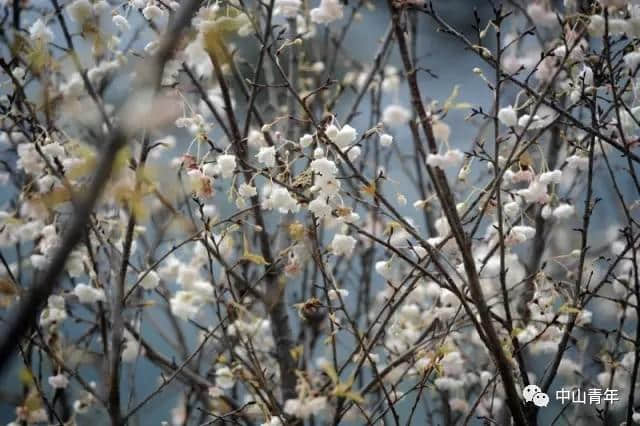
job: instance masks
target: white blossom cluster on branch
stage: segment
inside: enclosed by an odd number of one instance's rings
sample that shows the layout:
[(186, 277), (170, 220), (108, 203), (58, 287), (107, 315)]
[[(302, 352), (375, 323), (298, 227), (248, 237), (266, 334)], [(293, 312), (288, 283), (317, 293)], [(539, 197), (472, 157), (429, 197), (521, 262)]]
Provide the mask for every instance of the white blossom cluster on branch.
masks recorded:
[[(0, 23), (0, 328), (1, 420), (10, 404), (9, 424), (84, 424), (104, 418), (113, 425), (160, 423), (168, 425), (241, 424), (261, 426), (339, 424), (640, 424), (640, 279), (638, 270), (640, 242), (640, 0), (489, 1), (475, 9), (460, 0), (454, 17), (442, 1), (404, 0), (177, 0), (28, 0), (3, 3)], [(590, 390), (615, 391), (616, 400), (570, 404), (553, 396)], [(430, 38), (446, 44), (451, 57), (433, 53)], [(472, 90), (451, 77), (462, 74), (475, 86)], [(525, 389), (535, 389), (549, 399), (531, 399)]]

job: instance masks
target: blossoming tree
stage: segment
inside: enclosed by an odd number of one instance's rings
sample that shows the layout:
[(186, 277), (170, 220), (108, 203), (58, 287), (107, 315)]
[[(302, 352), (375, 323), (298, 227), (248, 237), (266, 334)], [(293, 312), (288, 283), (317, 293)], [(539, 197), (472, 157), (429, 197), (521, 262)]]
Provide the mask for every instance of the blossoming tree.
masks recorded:
[[(168, 424), (372, 424), (640, 424), (638, 373), (640, 365), (639, 174), (640, 101), (638, 97), (640, 3), (634, 0), (488, 1), (481, 12), (457, 11), (471, 24), (454, 25), (439, 11), (440, 3), (417, 0), (134, 0), (4, 1), (1, 28), (0, 126), (2, 198), (0, 217), (0, 361), (2, 410), (12, 424), (86, 424), (94, 418), (107, 418), (112, 425), (147, 424), (158, 416)], [(467, 99), (457, 85), (448, 98), (434, 99), (429, 88), (448, 78), (437, 70), (449, 58), (429, 57), (418, 42), (421, 32), (435, 27), (479, 64), (466, 71), (484, 93), (484, 99)], [(365, 33), (377, 52), (365, 63), (351, 58), (352, 38)], [(369, 14), (382, 14), (389, 24), (378, 32), (362, 24)], [(460, 124), (478, 133), (471, 141), (458, 137)]]

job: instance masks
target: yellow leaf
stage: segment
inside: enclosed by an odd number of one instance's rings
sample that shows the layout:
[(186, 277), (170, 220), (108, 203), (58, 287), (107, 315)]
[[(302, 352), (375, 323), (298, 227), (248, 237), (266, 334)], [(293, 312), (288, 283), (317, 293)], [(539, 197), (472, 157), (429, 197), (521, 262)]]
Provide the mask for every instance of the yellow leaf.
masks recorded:
[(328, 363), (324, 363), (322, 366), (323, 371), (328, 375), (333, 383), (337, 385), (339, 384), (339, 377), (336, 371), (333, 367), (333, 366)]
[(480, 54), (484, 57), (487, 58), (491, 58), (492, 56), (491, 51), (485, 47), (483, 46), (478, 45), (474, 45), (473, 48)]
[(441, 357), (453, 351), (454, 349), (448, 343), (437, 348), (436, 352), (436, 356), (439, 357)]
[(433, 366), (436, 372), (437, 377), (438, 376), (442, 376), (444, 374), (444, 370), (442, 366), (438, 363), (434, 363)]
[(523, 329), (518, 327), (514, 327), (512, 330), (511, 334), (512, 336), (516, 336), (523, 332), (525, 330)]
[(18, 290), (14, 284), (8, 277), (4, 276), (0, 278), (0, 294), (7, 295), (14, 295), (18, 293)]
[(404, 228), (399, 222), (393, 221), (388, 223), (387, 223), (384, 230), (384, 235), (389, 235), (393, 233), (394, 232), (404, 229)]
[(50, 63), (51, 57), (46, 44), (39, 40), (35, 40), (28, 51), (27, 56), (27, 61), (33, 73), (37, 75), (41, 73), (47, 66)]
[(157, 304), (156, 301), (152, 300), (148, 300), (141, 303), (135, 305), (136, 308), (146, 308), (155, 306)]
[(229, 404), (225, 398), (216, 398), (211, 400), (211, 407), (216, 413), (220, 413), (220, 415), (223, 415), (232, 411), (233, 409)]
[(352, 213), (352, 209), (347, 207), (338, 207), (336, 210), (338, 216), (343, 217), (350, 216)]
[(263, 256), (249, 252), (249, 244), (245, 234), (243, 237), (244, 247), (243, 254), (241, 259), (260, 265), (269, 265), (269, 262), (266, 261)]
[(364, 398), (357, 392), (351, 389), (354, 381), (354, 377), (352, 376), (345, 382), (340, 382), (336, 384), (332, 392), (333, 396), (341, 397), (346, 399), (351, 400), (359, 404), (364, 402)]
[(373, 182), (365, 186), (361, 187), (361, 192), (365, 195), (369, 195), (367, 196), (373, 197), (375, 196), (377, 189), (376, 184), (377, 183)]
[(96, 159), (95, 155), (85, 157), (83, 161), (76, 164), (69, 170), (66, 176), (71, 179), (77, 179), (81, 177), (85, 176), (94, 171), (96, 166)]
[(533, 160), (531, 156), (528, 152), (523, 152), (521, 156), (519, 158), (519, 164), (521, 169), (527, 169), (533, 165)]
[(31, 413), (36, 411), (42, 408), (42, 399), (39, 393), (35, 388), (29, 394), (26, 399), (23, 405), (27, 410), (27, 412)]
[(142, 195), (138, 193), (134, 193), (129, 202), (129, 207), (132, 211), (134, 215), (139, 222), (145, 222), (149, 217), (149, 210), (147, 207)]
[(114, 173), (119, 171), (128, 166), (130, 161), (131, 155), (131, 151), (127, 145), (119, 150), (114, 161), (113, 169)]
[(215, 20), (215, 27), (221, 32), (226, 32), (230, 33), (236, 31), (240, 28), (248, 23), (249, 21), (246, 15), (240, 14), (234, 17), (223, 16)]
[(263, 256), (251, 253), (246, 252), (242, 257), (242, 259), (259, 265), (269, 265), (269, 263), (265, 260)]
[(302, 345), (298, 345), (291, 349), (290, 352), (292, 357), (296, 362), (301, 357), (304, 351), (304, 346)]
[(451, 94), (445, 102), (443, 107), (445, 112), (452, 109), (467, 109), (472, 107), (472, 104), (464, 102), (462, 103), (456, 103), (455, 100), (459, 95), (460, 89), (460, 85), (455, 85)]
[(565, 304), (561, 306), (558, 311), (562, 313), (577, 314), (581, 313), (581, 309), (574, 307), (569, 304)]
[(358, 393), (354, 391), (346, 391), (342, 396), (347, 399), (351, 400), (359, 404), (365, 403), (364, 402), (364, 398)]
[(66, 187), (58, 187), (43, 195), (40, 200), (45, 206), (51, 209), (72, 199)]
[(71, 345), (66, 345), (62, 350), (61, 358), (65, 360), (66, 365), (71, 366), (76, 366), (80, 364), (89, 364), (97, 361), (95, 356), (88, 352), (87, 349), (81, 346)]
[(297, 222), (290, 224), (288, 228), (290, 238), (296, 241), (300, 241), (304, 239), (305, 232), (304, 227), (305, 226), (298, 222)]
[(226, 62), (227, 54), (225, 47), (225, 38), (223, 32), (215, 26), (203, 30), (203, 42), (205, 50), (214, 62), (214, 60), (221, 64)]
[(33, 383), (33, 376), (29, 369), (23, 367), (19, 372), (19, 379), (22, 384), (26, 386), (31, 386)]

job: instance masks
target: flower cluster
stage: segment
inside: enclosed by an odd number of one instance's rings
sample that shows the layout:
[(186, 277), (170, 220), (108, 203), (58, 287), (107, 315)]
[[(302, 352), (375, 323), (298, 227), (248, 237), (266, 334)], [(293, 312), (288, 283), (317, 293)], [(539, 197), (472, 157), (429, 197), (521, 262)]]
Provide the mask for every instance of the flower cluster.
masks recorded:
[[(461, 423), (480, 417), (488, 423), (530, 425), (549, 417), (588, 424), (638, 422), (639, 322), (640, 160), (640, 3), (626, 0), (506, 2), (459, 15), (477, 30), (471, 38), (444, 17), (439, 5), (413, 0), (374, 1), (310, 0), (241, 1), (73, 0), (64, 4), (9, 2), (0, 43), (3, 47), (0, 107), (0, 308), (11, 342), (2, 340), (0, 370), (19, 378), (20, 386), (2, 390), (15, 406), (15, 424), (57, 423), (82, 424), (107, 416), (111, 423), (195, 424), (221, 422), (276, 426), (298, 424)], [(543, 418), (523, 399), (525, 386), (578, 388), (586, 384), (619, 389), (620, 402), (603, 406), (546, 407)], [(433, 55), (421, 55), (424, 19), (442, 29), (450, 44), (434, 44)], [(169, 387), (176, 396), (169, 406), (156, 403)], [(10, 308), (29, 321), (15, 325)]]

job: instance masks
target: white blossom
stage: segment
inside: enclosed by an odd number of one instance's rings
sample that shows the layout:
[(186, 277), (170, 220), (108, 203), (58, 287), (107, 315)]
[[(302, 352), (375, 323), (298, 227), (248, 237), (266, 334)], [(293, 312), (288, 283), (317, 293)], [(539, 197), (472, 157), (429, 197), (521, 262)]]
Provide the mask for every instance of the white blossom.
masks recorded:
[(216, 383), (220, 388), (225, 389), (229, 389), (233, 387), (235, 382), (234, 380), (232, 371), (226, 366), (222, 366), (217, 368), (215, 373)]
[(301, 0), (275, 0), (275, 13), (287, 17), (295, 17), (299, 10), (301, 5)]
[(389, 279), (391, 278), (392, 274), (392, 262), (393, 261), (390, 260), (386, 261), (380, 261), (376, 262), (375, 267), (376, 272), (383, 276), (384, 278)]
[(228, 154), (222, 154), (217, 159), (217, 163), (220, 169), (220, 174), (221, 172), (223, 178), (230, 178), (233, 174), (236, 168), (236, 156)]
[(445, 123), (443, 121), (434, 119), (432, 125), (432, 129), (433, 135), (437, 142), (444, 143), (448, 142), (451, 131), (450, 127)]
[(261, 147), (256, 157), (259, 162), (263, 164), (267, 167), (271, 167), (275, 166), (276, 158), (276, 154), (275, 147), (271, 146), (269, 147)]
[(322, 175), (329, 176), (333, 176), (337, 174), (338, 170), (337, 166), (336, 166), (335, 162), (330, 160), (324, 157), (313, 160), (310, 164), (310, 167), (313, 171)]
[(257, 195), (257, 191), (256, 187), (246, 183), (242, 183), (239, 187), (238, 192), (241, 197), (246, 198), (250, 198), (256, 195)]
[(361, 152), (361, 148), (358, 146), (354, 146), (348, 150), (347, 155), (349, 159), (349, 161), (353, 162), (354, 161), (360, 156)]
[(552, 171), (546, 172), (541, 174), (539, 178), (539, 181), (544, 184), (548, 184), (552, 183), (559, 184), (561, 180), (562, 176), (562, 171), (560, 170), (554, 170)]
[(325, 133), (330, 140), (331, 138), (332, 142), (337, 136), (339, 132), (339, 130), (334, 124), (330, 124), (325, 130)]
[(300, 209), (297, 201), (290, 193), (287, 188), (277, 186), (272, 188), (267, 199), (263, 203), (263, 208), (270, 210), (275, 209), (284, 214), (289, 212), (294, 213)]
[(514, 201), (504, 204), (503, 209), (504, 213), (508, 216), (511, 217), (515, 217), (520, 211), (520, 206), (518, 202)]
[(26, 71), (21, 66), (17, 66), (13, 68), (12, 73), (14, 78), (20, 82), (20, 84), (24, 84), (24, 78), (26, 74)]
[(549, 197), (547, 190), (547, 185), (542, 183), (537, 180), (533, 180), (530, 184), (528, 188), (524, 189), (518, 191), (518, 194), (523, 197), (525, 201), (532, 203), (539, 203), (543, 204), (549, 201)]
[(86, 303), (84, 304), (95, 303), (99, 301), (105, 302), (106, 298), (104, 290), (95, 288), (83, 283), (80, 283), (75, 286), (73, 293), (79, 298), (80, 303)]
[(284, 426), (283, 422), (282, 421), (279, 417), (273, 416), (266, 422), (261, 424), (261, 426)]
[(453, 150), (449, 150), (442, 154), (427, 154), (426, 162), (429, 166), (433, 167), (437, 167), (443, 169), (448, 167), (455, 166), (460, 164), (464, 158), (464, 154), (459, 150), (455, 149)]
[(575, 213), (575, 209), (572, 205), (564, 203), (562, 204), (561, 204), (553, 210), (553, 216), (558, 219), (565, 219), (570, 217)]
[(320, 218), (330, 217), (333, 210), (331, 206), (320, 196), (309, 203), (308, 208), (314, 215)]
[(384, 147), (388, 147), (392, 144), (393, 140), (393, 136), (390, 135), (385, 133), (380, 136), (380, 144)]
[(345, 289), (338, 289), (336, 290), (332, 289), (328, 291), (328, 298), (333, 301), (339, 300), (341, 298), (345, 298), (349, 295), (349, 291)]
[(194, 292), (181, 290), (176, 292), (174, 296), (170, 300), (171, 313), (184, 320), (194, 319), (198, 313), (202, 304), (202, 300)]
[(501, 108), (498, 113), (498, 118), (502, 124), (508, 127), (515, 127), (518, 123), (518, 119), (516, 111), (511, 104), (507, 107)]
[(320, 396), (316, 397), (310, 397), (304, 400), (296, 399), (288, 399), (285, 403), (284, 408), (284, 412), (290, 415), (300, 418), (306, 418), (312, 415), (317, 415), (327, 409), (328, 402), (326, 396)]
[(511, 244), (522, 243), (534, 237), (536, 232), (534, 227), (529, 226), (520, 225), (516, 226), (513, 226), (506, 238), (506, 241)]
[(148, 20), (153, 20), (158, 18), (162, 16), (164, 14), (163, 13), (162, 9), (155, 4), (153, 3), (149, 3), (143, 10), (142, 12), (144, 17)]
[(69, 382), (68, 378), (63, 374), (57, 374), (59, 375), (51, 376), (48, 378), (48, 382), (51, 387), (55, 389), (64, 389), (68, 386)]
[(594, 37), (603, 37), (605, 30), (605, 19), (600, 15), (594, 15), (596, 14), (590, 16), (589, 20), (588, 29), (589, 34)]
[(336, 133), (334, 137), (331, 138), (333, 142), (341, 148), (344, 148), (354, 142), (357, 136), (357, 131), (352, 127), (348, 125), (345, 125)]
[(582, 69), (578, 75), (578, 79), (580, 83), (587, 87), (593, 86), (594, 82), (594, 76), (592, 68), (586, 65), (583, 65)]
[(92, 16), (93, 12), (93, 8), (89, 0), (76, 0), (68, 6), (67, 5), (67, 10), (73, 20), (81, 24), (90, 17)]
[(48, 303), (46, 308), (42, 312), (40, 318), (40, 324), (43, 328), (53, 324), (58, 324), (64, 320), (67, 316), (65, 306), (65, 301), (63, 297), (59, 295), (51, 295), (48, 299)]
[(318, 7), (311, 9), (310, 13), (311, 21), (318, 24), (329, 24), (343, 17), (343, 7), (342, 3), (338, 0), (321, 0), (320, 4)]
[(399, 105), (392, 104), (392, 105), (387, 106), (383, 112), (383, 122), (390, 127), (396, 127), (401, 126), (407, 123), (411, 117), (410, 111), (404, 107)]
[(589, 158), (585, 156), (582, 156), (574, 154), (566, 159), (568, 169), (569, 168), (579, 170), (587, 170), (589, 163)]
[(336, 234), (333, 239), (331, 243), (331, 249), (334, 254), (338, 256), (349, 256), (352, 254), (358, 240), (350, 236), (342, 234)]
[(147, 290), (153, 290), (159, 285), (160, 279), (159, 275), (155, 271), (151, 270), (146, 273), (142, 272), (138, 277), (139, 280), (141, 280), (139, 284), (141, 287)]
[(38, 40), (44, 43), (50, 43), (53, 39), (53, 33), (51, 29), (46, 25), (42, 18), (38, 18), (30, 27), (29, 30), (30, 38), (34, 40)]
[(435, 386), (439, 389), (444, 390), (452, 392), (455, 392), (464, 387), (464, 381), (457, 379), (449, 377), (439, 377), (434, 380)]
[(121, 15), (114, 15), (112, 19), (113, 24), (120, 30), (123, 31), (128, 31), (130, 27), (128, 20), (123, 16)]
[(124, 347), (122, 353), (122, 358), (123, 362), (134, 362), (139, 356), (145, 354), (144, 349), (138, 341), (134, 337), (131, 333), (125, 330), (124, 341)]
[(640, 51), (633, 51), (629, 53), (628, 53), (623, 57), (624, 61), (630, 72), (635, 72), (640, 64)]
[(83, 401), (81, 400), (75, 400), (73, 404), (74, 411), (79, 414), (83, 414), (88, 412), (90, 406)]
[(300, 145), (302, 148), (306, 148), (310, 146), (312, 144), (313, 140), (313, 136), (309, 134), (304, 134), (300, 139), (299, 141)]
[(205, 204), (203, 208), (203, 212), (204, 216), (211, 219), (211, 218), (215, 218), (218, 214), (217, 208), (215, 205), (211, 204)]

